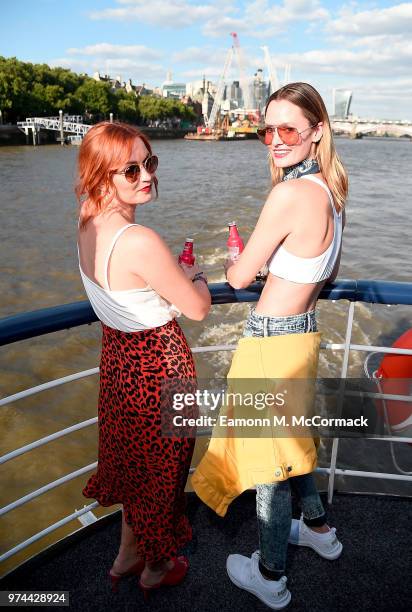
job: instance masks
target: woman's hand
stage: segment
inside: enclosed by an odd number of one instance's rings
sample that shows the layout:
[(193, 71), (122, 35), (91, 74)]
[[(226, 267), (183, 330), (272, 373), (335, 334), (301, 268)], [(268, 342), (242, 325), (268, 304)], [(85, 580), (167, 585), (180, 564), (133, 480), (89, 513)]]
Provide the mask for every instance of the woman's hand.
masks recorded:
[(264, 264), (257, 273), (256, 276), (256, 280), (261, 281), (266, 281), (269, 273), (268, 265), (266, 264)]
[(196, 274), (202, 272), (202, 271), (198, 265), (194, 264), (193, 266), (189, 266), (184, 263), (179, 263), (179, 265), (189, 280), (192, 280)]
[(225, 262), (224, 261), (224, 265), (225, 275), (227, 279), (228, 271), (236, 262), (234, 262), (231, 258), (227, 258)]

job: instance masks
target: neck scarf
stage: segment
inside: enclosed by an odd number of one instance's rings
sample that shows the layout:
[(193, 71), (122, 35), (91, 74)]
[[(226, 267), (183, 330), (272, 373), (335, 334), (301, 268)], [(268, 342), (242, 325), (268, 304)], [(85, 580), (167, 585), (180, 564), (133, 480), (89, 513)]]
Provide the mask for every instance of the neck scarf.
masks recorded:
[(282, 180), (284, 181), (293, 179), (298, 178), (304, 175), (309, 174), (315, 174), (320, 172), (319, 163), (314, 159), (310, 159), (308, 158), (296, 164), (291, 166), (284, 169), (284, 175)]

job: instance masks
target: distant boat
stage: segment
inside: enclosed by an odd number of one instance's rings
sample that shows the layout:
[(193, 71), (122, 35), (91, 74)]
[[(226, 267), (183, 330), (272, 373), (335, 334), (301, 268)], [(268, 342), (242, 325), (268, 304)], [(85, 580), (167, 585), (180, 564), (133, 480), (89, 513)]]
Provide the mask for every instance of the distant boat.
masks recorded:
[(80, 146), (82, 142), (83, 137), (80, 135), (71, 135), (67, 137), (67, 140), (69, 144)]
[(220, 130), (214, 130), (210, 132), (203, 131), (196, 133), (192, 132), (185, 135), (184, 138), (188, 140), (207, 141), (220, 141), (224, 140), (226, 141), (245, 140), (248, 136), (244, 133), (240, 133), (233, 130), (224, 131)]

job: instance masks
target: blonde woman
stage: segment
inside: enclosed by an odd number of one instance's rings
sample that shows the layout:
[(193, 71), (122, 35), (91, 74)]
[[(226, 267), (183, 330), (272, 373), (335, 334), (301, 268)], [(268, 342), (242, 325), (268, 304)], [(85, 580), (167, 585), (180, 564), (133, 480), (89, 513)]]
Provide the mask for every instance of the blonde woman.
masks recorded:
[[(266, 283), (259, 300), (246, 322), (244, 335), (258, 337), (317, 331), (315, 310), (319, 293), (326, 282), (335, 279), (340, 265), (342, 231), (345, 223), (344, 206), (348, 189), (347, 174), (335, 150), (330, 123), (324, 103), (318, 92), (308, 83), (291, 83), (281, 88), (270, 96), (266, 106), (265, 127), (258, 131), (258, 136), (268, 150), (273, 186), (254, 230), (237, 263), (228, 262), (226, 267), (227, 281), (236, 289), (247, 287), (267, 261), (269, 271)], [(312, 474), (308, 473), (270, 484), (257, 484), (257, 512), (260, 550), (252, 554), (251, 558), (236, 554), (228, 556), (227, 569), (230, 579), (239, 587), (249, 591), (273, 609), (284, 608), (292, 597), (286, 586), (285, 568), (288, 542), (310, 547), (323, 557), (332, 560), (341, 555), (342, 545), (337, 539), (334, 528), (330, 529)], [(298, 495), (302, 509), (301, 520), (291, 520), (291, 488)]]

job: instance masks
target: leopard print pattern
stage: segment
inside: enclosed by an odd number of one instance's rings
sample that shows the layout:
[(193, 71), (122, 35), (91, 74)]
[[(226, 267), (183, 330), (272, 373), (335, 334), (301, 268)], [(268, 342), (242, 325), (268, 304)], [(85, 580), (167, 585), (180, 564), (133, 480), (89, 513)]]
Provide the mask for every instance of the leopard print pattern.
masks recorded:
[(197, 378), (193, 356), (182, 330), (176, 321), (172, 320), (163, 326), (140, 332), (128, 333), (113, 329), (102, 323), (103, 333), (100, 373), (100, 388), (98, 408), (99, 444), (97, 473), (91, 476), (83, 491), (84, 497), (96, 499), (103, 506), (122, 504), (126, 523), (130, 525), (136, 538), (138, 552), (148, 563), (175, 558), (178, 550), (191, 540), (192, 532), (185, 511), (185, 496), (184, 491), (194, 447), (194, 438), (161, 437), (161, 387), (166, 378)]

